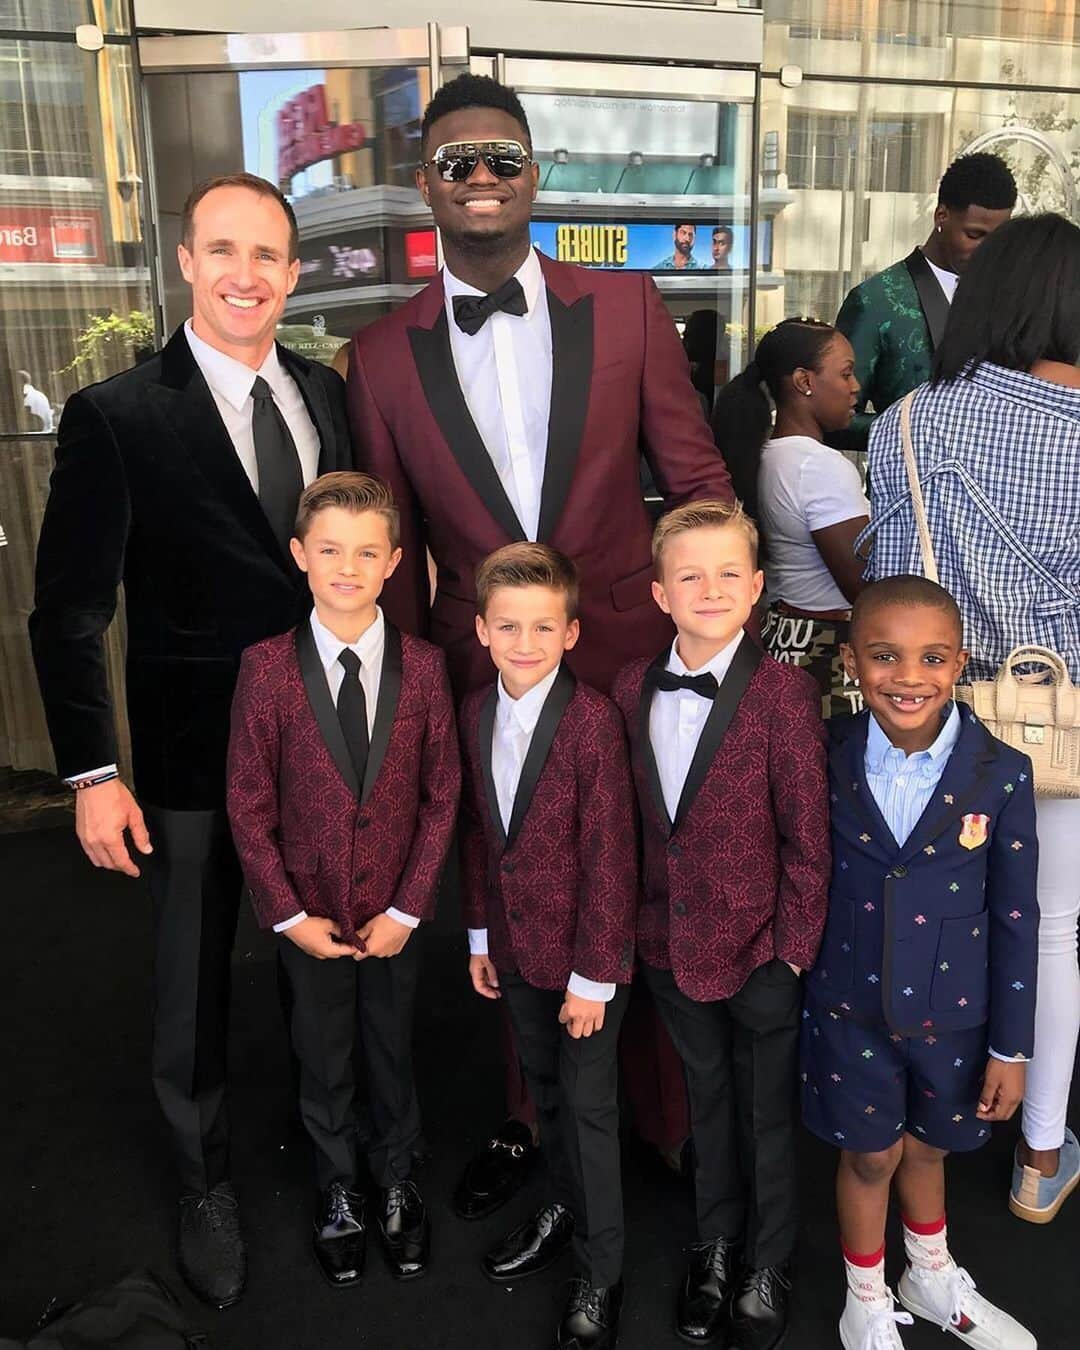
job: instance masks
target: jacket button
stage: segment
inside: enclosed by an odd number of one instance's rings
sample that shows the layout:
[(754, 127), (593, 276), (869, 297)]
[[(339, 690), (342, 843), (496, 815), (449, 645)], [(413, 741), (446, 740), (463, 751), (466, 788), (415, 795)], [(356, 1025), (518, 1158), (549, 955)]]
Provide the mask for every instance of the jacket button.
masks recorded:
[(908, 869), (903, 864), (899, 864), (892, 868), (891, 875), (897, 879), (902, 879), (907, 876)]
[(521, 921), (521, 913), (517, 910), (508, 911), (510, 920), (516, 923)]
[(370, 824), (370, 819), (366, 817), (361, 817), (357, 819), (356, 825), (356, 829), (361, 830), (367, 828)]
[(673, 912), (676, 916), (681, 917), (685, 916), (686, 912), (686, 905), (682, 902), (676, 902), (673, 906)]
[(505, 860), (502, 864), (502, 869), (505, 873), (510, 874), (514, 873), (515, 868), (513, 863)]
[(368, 875), (366, 871), (361, 870), (355, 874), (354, 881), (356, 884), (360, 884), (366, 880)]
[(672, 857), (677, 858), (681, 856), (681, 847), (676, 843), (672, 843), (669, 847), (669, 855)]

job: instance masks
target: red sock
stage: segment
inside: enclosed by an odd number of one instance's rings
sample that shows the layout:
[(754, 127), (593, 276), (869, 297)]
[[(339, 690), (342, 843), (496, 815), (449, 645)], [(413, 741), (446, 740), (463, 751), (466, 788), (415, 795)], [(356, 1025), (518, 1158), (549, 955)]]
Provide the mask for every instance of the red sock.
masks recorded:
[(885, 1246), (884, 1242), (876, 1253), (866, 1254), (855, 1253), (842, 1243), (848, 1289), (853, 1297), (864, 1304), (873, 1305), (892, 1306), (892, 1299), (885, 1282), (884, 1265)]

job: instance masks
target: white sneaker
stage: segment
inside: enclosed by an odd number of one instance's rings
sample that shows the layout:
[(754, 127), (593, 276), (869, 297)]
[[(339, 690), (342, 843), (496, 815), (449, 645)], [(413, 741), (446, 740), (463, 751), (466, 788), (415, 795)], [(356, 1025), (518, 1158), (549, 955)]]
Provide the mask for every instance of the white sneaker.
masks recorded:
[(840, 1339), (844, 1350), (904, 1350), (898, 1327), (913, 1324), (913, 1318), (907, 1313), (895, 1310), (890, 1290), (888, 1306), (868, 1304), (859, 1300), (849, 1292), (843, 1314), (839, 1324)]
[(978, 1293), (974, 1282), (966, 1270), (955, 1265), (939, 1272), (927, 1272), (908, 1266), (901, 1278), (898, 1291), (900, 1301), (910, 1312), (935, 1324), (962, 1340), (974, 1350), (1037, 1350), (1037, 1339), (1009, 1315), (996, 1307)]

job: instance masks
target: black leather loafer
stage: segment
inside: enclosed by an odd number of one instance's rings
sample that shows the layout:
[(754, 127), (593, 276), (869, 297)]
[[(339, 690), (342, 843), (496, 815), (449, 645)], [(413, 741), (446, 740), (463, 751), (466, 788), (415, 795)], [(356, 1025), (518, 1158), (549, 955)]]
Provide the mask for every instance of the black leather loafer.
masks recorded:
[(530, 1174), (539, 1151), (533, 1142), (531, 1129), (520, 1121), (508, 1120), (488, 1145), (470, 1160), (455, 1191), (452, 1204), (456, 1215), (467, 1220), (479, 1220), (495, 1212), (518, 1191)]
[(482, 1259), (482, 1268), (488, 1278), (497, 1283), (508, 1284), (517, 1282), (550, 1267), (569, 1246), (573, 1235), (574, 1223), (570, 1212), (560, 1205), (552, 1204), (543, 1208), (524, 1223), (510, 1233)]
[(719, 1342), (727, 1329), (730, 1299), (738, 1277), (740, 1244), (736, 1241), (722, 1238), (709, 1242), (696, 1244), (693, 1248), (678, 1303), (676, 1329), (680, 1338), (692, 1344), (709, 1345)]
[(731, 1310), (731, 1350), (777, 1350), (784, 1339), (788, 1325), (791, 1284), (789, 1266), (784, 1265), (747, 1271), (734, 1295)]
[(363, 1197), (340, 1182), (331, 1184), (322, 1195), (313, 1235), (313, 1251), (322, 1273), (332, 1286), (342, 1288), (360, 1283), (363, 1273), (366, 1250), (366, 1235)]
[(572, 1281), (570, 1293), (557, 1334), (557, 1350), (614, 1350), (617, 1343), (619, 1319), (623, 1293), (623, 1281), (608, 1287), (592, 1286), (586, 1278), (579, 1276)]
[(427, 1269), (430, 1252), (430, 1224), (423, 1200), (415, 1184), (409, 1180), (379, 1190), (378, 1226), (389, 1268), (394, 1278), (400, 1280), (414, 1279), (423, 1275)]
[(223, 1182), (205, 1194), (189, 1194), (182, 1197), (180, 1203), (178, 1262), (181, 1274), (192, 1290), (206, 1303), (223, 1309), (236, 1303), (242, 1294), (246, 1279), (246, 1249), (240, 1233), (237, 1198), (231, 1184)]

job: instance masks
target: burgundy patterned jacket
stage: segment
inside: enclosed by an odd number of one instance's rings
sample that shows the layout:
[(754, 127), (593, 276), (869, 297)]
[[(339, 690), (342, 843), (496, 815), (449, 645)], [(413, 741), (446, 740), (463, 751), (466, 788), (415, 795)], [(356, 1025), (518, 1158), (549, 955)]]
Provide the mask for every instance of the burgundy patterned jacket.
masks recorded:
[(614, 695), (629, 728), (644, 842), (643, 897), (638, 916), (638, 950), (643, 960), (658, 968), (672, 969), (679, 989), (695, 1001), (711, 1001), (733, 996), (755, 969), (775, 956), (805, 969), (814, 964), (825, 923), (830, 870), (828, 795), (824, 730), (816, 687), (804, 672), (775, 662), (745, 637), (715, 698), (686, 780), (674, 823), (668, 817), (647, 729), (653, 690), (644, 682), (650, 666), (665, 666), (669, 648), (652, 662), (640, 660), (627, 665), (617, 677)]
[(565, 989), (571, 971), (596, 982), (628, 983), (632, 974), (638, 880), (633, 790), (623, 728), (617, 711), (607, 698), (577, 681), (564, 664), (545, 701), (524, 764), (507, 835), (503, 831), (491, 766), (497, 692), (494, 684), (469, 694), (460, 713), (464, 773), (461, 826), (463, 914), (467, 927), (488, 929), (489, 954), (498, 971), (517, 973), (540, 989)]
[(442, 652), (421, 640), (401, 634), (388, 621), (376, 712), (364, 782), (359, 784), (308, 622), (289, 633), (260, 642), (244, 651), (233, 707), (228, 760), (227, 804), (233, 835), (259, 923), (268, 928), (300, 912), (337, 920), (344, 936), (390, 906), (421, 919), (433, 918), (439, 877), (455, 823), (460, 787), (460, 770), (452, 702)]

